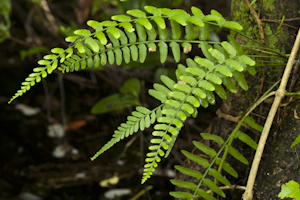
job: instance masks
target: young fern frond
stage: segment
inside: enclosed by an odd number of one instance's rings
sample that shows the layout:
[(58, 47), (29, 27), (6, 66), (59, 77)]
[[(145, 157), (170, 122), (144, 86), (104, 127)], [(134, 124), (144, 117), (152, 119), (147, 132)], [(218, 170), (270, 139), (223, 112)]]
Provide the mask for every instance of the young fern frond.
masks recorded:
[[(149, 141), (153, 144), (149, 148), (152, 152), (147, 154), (146, 162), (142, 182), (143, 183), (151, 176), (162, 156), (169, 156), (162, 151), (170, 152), (170, 148), (169, 143), (173, 144), (185, 120), (190, 116), (196, 116), (198, 107), (202, 106), (206, 108), (210, 104), (215, 104), (215, 97), (212, 91), (215, 91), (222, 99), (226, 99), (226, 93), (224, 89), (221, 85), (222, 83), (233, 92), (237, 90), (229, 77), (233, 77), (244, 90), (248, 89), (246, 81), (242, 72), (256, 63), (246, 55), (238, 55), (243, 52), (238, 52), (234, 46), (227, 42), (222, 42), (218, 49), (210, 47), (206, 42), (200, 44), (203, 52), (206, 52), (206, 58), (197, 57), (193, 60), (187, 58), (187, 67), (179, 63), (176, 73), (178, 84), (171, 79), (163, 75), (161, 79), (165, 86), (157, 83), (154, 84), (154, 89), (149, 89), (149, 94), (160, 101), (165, 104), (162, 108), (162, 117), (156, 119), (158, 123), (154, 126), (155, 131), (151, 134), (156, 138)], [(242, 155), (235, 154), (240, 158)], [(236, 151), (230, 148), (230, 151)], [(245, 159), (242, 160), (245, 164)]]
[(161, 105), (151, 111), (144, 107), (138, 106), (136, 107), (136, 111), (132, 111), (132, 116), (128, 116), (127, 119), (126, 123), (123, 123), (114, 131), (113, 138), (102, 147), (91, 159), (92, 161), (94, 160), (104, 152), (109, 149), (116, 143), (123, 139), (128, 137), (134, 133), (139, 131), (139, 130), (143, 131), (145, 128), (149, 128), (151, 124), (155, 123), (156, 119), (156, 118), (161, 116), (161, 109), (162, 105)]
[[(191, 8), (192, 15), (180, 9), (158, 8), (151, 6), (145, 6), (145, 10), (148, 12), (149, 16), (143, 11), (136, 9), (127, 11), (127, 15), (118, 15), (112, 16), (112, 20), (99, 22), (92, 20), (87, 21), (87, 25), (92, 28), (95, 32), (85, 29), (81, 29), (74, 31), (75, 36), (68, 36), (65, 40), (72, 43), (67, 49), (55, 48), (51, 49), (52, 54), (44, 56), (38, 63), (40, 66), (33, 69), (33, 73), (28, 76), (22, 84), (21, 89), (16, 92), (9, 102), (10, 103), (16, 98), (22, 95), (43, 78), (57, 69), (63, 72), (71, 72), (92, 67), (97, 67), (107, 63), (121, 65), (123, 61), (127, 63), (134, 61), (144, 62), (147, 56), (147, 51), (151, 52), (156, 51), (158, 45), (160, 54), (160, 60), (163, 64), (166, 60), (168, 52), (168, 43), (171, 48), (175, 61), (179, 63), (181, 50), (178, 42), (182, 42), (183, 51), (186, 53), (191, 50), (191, 43), (200, 43), (197, 39), (206, 40), (209, 35), (209, 26), (212, 24), (222, 27), (226, 27), (241, 30), (242, 28), (237, 22), (227, 21), (217, 11), (212, 10), (210, 15), (203, 15), (202, 11), (195, 7)], [(171, 35), (169, 35), (165, 21), (169, 21), (171, 25)], [(200, 29), (200, 34), (194, 31), (198, 26)], [(183, 41), (182, 36), (185, 38)]]
[[(220, 146), (220, 149), (218, 153), (213, 149), (197, 141), (193, 141), (194, 146), (207, 155), (213, 159), (211, 163), (206, 159), (197, 155), (196, 155), (184, 150), (181, 151), (187, 158), (196, 163), (200, 165), (207, 170), (203, 174), (198, 171), (190, 169), (177, 165), (175, 167), (178, 171), (186, 175), (197, 179), (199, 183), (197, 184), (179, 180), (174, 179), (170, 180), (173, 185), (193, 191), (193, 194), (188, 192), (170, 192), (170, 195), (176, 198), (194, 199), (197, 195), (197, 199), (201, 197), (208, 200), (217, 200), (202, 189), (200, 189), (201, 185), (206, 186), (212, 191), (221, 196), (225, 198), (226, 196), (224, 192), (220, 190), (218, 186), (208, 178), (206, 178), (207, 174), (214, 178), (216, 180), (227, 186), (231, 187), (231, 183), (221, 173), (222, 169), (232, 176), (236, 178), (238, 177), (238, 173), (226, 161), (222, 163), (222, 160), (225, 160), (227, 154), (225, 154), (225, 158), (221, 158), (217, 157), (224, 151), (222, 150), (227, 149), (229, 154), (242, 163), (248, 165), (249, 163), (247, 159), (237, 150), (230, 145), (231, 136), (238, 139), (246, 144), (252, 148), (256, 150), (257, 144), (251, 137), (244, 133), (238, 130), (234, 130), (228, 138), (226, 142), (219, 136), (205, 133), (201, 133), (202, 138), (205, 140), (210, 140), (214, 142)], [(244, 122), (252, 128), (259, 131), (262, 131), (262, 127), (255, 122), (254, 119), (248, 116)], [(218, 171), (212, 168), (214, 164), (218, 165), (219, 169)]]

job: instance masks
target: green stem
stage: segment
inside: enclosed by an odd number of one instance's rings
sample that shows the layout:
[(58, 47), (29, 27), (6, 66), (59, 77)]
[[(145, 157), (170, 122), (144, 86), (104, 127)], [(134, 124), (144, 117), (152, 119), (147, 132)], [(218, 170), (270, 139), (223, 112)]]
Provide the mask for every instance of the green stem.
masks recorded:
[(283, 95), (287, 96), (300, 95), (300, 92), (297, 92), (293, 93), (286, 93)]

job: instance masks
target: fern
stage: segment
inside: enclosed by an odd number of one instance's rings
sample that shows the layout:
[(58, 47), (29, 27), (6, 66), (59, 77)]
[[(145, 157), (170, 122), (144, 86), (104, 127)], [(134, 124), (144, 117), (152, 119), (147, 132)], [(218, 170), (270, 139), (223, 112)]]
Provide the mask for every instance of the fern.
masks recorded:
[[(136, 61), (144, 63), (148, 53), (158, 51), (160, 55), (160, 62), (164, 63), (168, 57), (169, 46), (175, 61), (179, 63), (182, 52), (187, 53), (192, 49), (192, 42), (197, 44), (206, 58), (197, 57), (186, 59), (186, 66), (179, 64), (176, 71), (177, 83), (165, 75), (160, 77), (164, 85), (155, 83), (153, 89), (149, 90), (149, 94), (160, 101), (161, 105), (151, 111), (140, 106), (127, 118), (127, 122), (121, 124), (113, 134), (113, 138), (96, 153), (91, 159), (93, 160), (121, 140), (140, 130), (142, 131), (157, 122), (152, 133), (154, 137), (151, 141), (150, 151), (147, 155), (145, 167), (142, 179), (142, 184), (152, 175), (162, 158), (168, 156), (187, 117), (197, 117), (197, 108), (201, 106), (205, 108), (211, 104), (215, 104), (214, 92), (223, 99), (227, 98), (223, 84), (232, 94), (238, 90), (231, 79), (235, 79), (237, 83), (242, 89), (247, 90), (248, 86), (244, 77), (243, 72), (247, 70), (250, 74), (255, 75), (254, 61), (246, 56), (241, 46), (236, 42), (232, 36), (228, 37), (229, 42), (216, 43), (213, 47), (206, 41), (209, 36), (209, 29), (211, 25), (239, 30), (243, 29), (238, 23), (225, 20), (220, 13), (212, 9), (211, 14), (205, 16), (200, 9), (192, 6), (190, 14), (180, 9), (158, 8), (151, 6), (145, 6), (146, 13), (137, 9), (127, 11), (127, 15), (118, 15), (112, 16), (111, 20), (99, 22), (92, 20), (88, 20), (87, 25), (95, 31), (80, 29), (75, 31), (73, 36), (69, 36), (65, 40), (72, 43), (67, 49), (57, 48), (51, 50), (52, 54), (44, 56), (43, 60), (38, 61), (39, 67), (34, 68), (32, 73), (23, 82), (20, 90), (10, 99), (9, 103), (29, 90), (36, 83), (57, 69), (65, 73), (96, 67), (107, 63), (120, 65), (124, 62)], [(169, 22), (171, 31), (166, 27)]]
[[(160, 60), (163, 64), (166, 60), (168, 52), (168, 48), (167, 41), (171, 48), (175, 61), (179, 63), (181, 53), (179, 42), (183, 42), (182, 44), (184, 53), (188, 51), (191, 47), (191, 42), (199, 43), (199, 40), (193, 40), (198, 37), (201, 40), (206, 40), (209, 35), (209, 28), (210, 24), (241, 30), (242, 28), (237, 22), (227, 21), (216, 11), (212, 10), (210, 15), (204, 16), (201, 10), (195, 7), (191, 9), (193, 16), (180, 9), (156, 8), (152, 6), (146, 6), (145, 9), (151, 16), (147, 16), (145, 12), (137, 9), (127, 11), (127, 15), (117, 15), (113, 16), (111, 21), (98, 22), (93, 20), (87, 22), (88, 26), (95, 30), (92, 32), (86, 29), (81, 29), (74, 31), (75, 36), (68, 36), (65, 40), (72, 43), (67, 49), (55, 48), (51, 49), (52, 54), (44, 56), (38, 63), (41, 66), (34, 68), (32, 73), (22, 83), (21, 89), (16, 92), (9, 102), (10, 103), (16, 98), (22, 95), (37, 83), (57, 69), (63, 72), (71, 72), (92, 67), (97, 67), (107, 63), (121, 65), (123, 61), (127, 63), (134, 61), (144, 62), (147, 55), (147, 50), (150, 52), (156, 51), (158, 45), (160, 54)], [(169, 36), (165, 20), (170, 21), (171, 27), (171, 37)], [(181, 40), (182, 30), (183, 25), (185, 28), (185, 40)], [(194, 29), (198, 29), (200, 28), (200, 36), (195, 33)], [(128, 15), (134, 16), (133, 19)]]
[[(177, 83), (165, 76), (161, 76), (161, 80), (166, 86), (155, 83), (154, 85), (154, 89), (149, 90), (149, 94), (161, 101), (164, 105), (162, 109), (163, 116), (157, 119), (158, 124), (154, 126), (155, 131), (151, 134), (156, 138), (151, 140), (152, 145), (148, 148), (155, 151), (147, 154), (146, 164), (142, 180), (142, 184), (149, 178), (160, 160), (160, 157), (164, 156), (167, 157), (172, 145), (175, 141), (180, 130), (186, 118), (192, 115), (196, 116), (197, 108), (201, 106), (206, 107), (210, 104), (215, 104), (215, 95), (211, 92), (215, 91), (222, 99), (226, 99), (226, 93), (224, 89), (221, 85), (223, 82), (227, 88), (233, 92), (237, 92), (235, 86), (229, 77), (235, 78), (240, 86), (246, 90), (248, 87), (243, 75), (241, 72), (247, 69), (247, 65), (254, 65), (254, 62), (248, 57), (244, 55), (237, 56), (237, 51), (231, 51), (235, 49), (229, 42), (223, 42), (218, 48), (229, 54), (225, 55), (216, 49), (210, 47), (205, 43), (201, 43), (203, 52), (206, 52), (206, 59), (204, 58), (197, 57), (193, 60), (191, 59), (187, 59), (187, 67), (179, 63), (176, 73), (179, 82)], [(162, 153), (163, 149), (167, 151), (166, 155)]]
[[(220, 173), (222, 169), (232, 176), (236, 178), (238, 177), (238, 173), (225, 160), (227, 155), (226, 151), (236, 159), (245, 165), (249, 164), (248, 160), (236, 149), (231, 146), (231, 143), (234, 138), (238, 139), (246, 144), (252, 148), (256, 150), (257, 144), (253, 139), (246, 134), (238, 130), (238, 126), (231, 134), (228, 138), (226, 142), (219, 136), (205, 133), (200, 133), (204, 140), (211, 140), (220, 146), (220, 149), (218, 153), (213, 149), (197, 141), (193, 141), (194, 146), (207, 155), (213, 159), (211, 163), (206, 159), (202, 157), (193, 154), (184, 150), (180, 151), (190, 160), (195, 162), (200, 165), (206, 169), (205, 173), (203, 175), (198, 171), (192, 170), (178, 165), (174, 168), (184, 174), (195, 178), (199, 181), (198, 185), (189, 182), (177, 180), (174, 179), (170, 180), (173, 185), (184, 188), (194, 191), (194, 195), (188, 192), (170, 192), (170, 195), (176, 198), (182, 198), (191, 199), (203, 197), (204, 199), (211, 200), (217, 200), (212, 196), (207, 193), (207, 192), (200, 188), (201, 185), (206, 186), (212, 191), (221, 196), (225, 198), (226, 196), (224, 192), (213, 182), (210, 179), (206, 178), (207, 174), (214, 178), (216, 180), (227, 186), (231, 187), (231, 183)], [(244, 123), (245, 123), (255, 130), (262, 131), (262, 127), (256, 123), (253, 118), (248, 116), (244, 118)], [(212, 168), (213, 164), (219, 165), (219, 169), (218, 171)], [(225, 152), (222, 159), (218, 157), (222, 152), (225, 148)]]
[(139, 130), (143, 131), (146, 128), (150, 127), (151, 124), (155, 123), (156, 119), (156, 117), (160, 117), (161, 115), (161, 109), (162, 105), (156, 108), (151, 111), (144, 107), (138, 106), (137, 108), (136, 106), (136, 111), (132, 112), (132, 116), (128, 116), (127, 118), (127, 122), (125, 123), (120, 124), (120, 125), (114, 133), (113, 138), (100, 149), (91, 159), (92, 161), (95, 159), (105, 151), (112, 147), (114, 144), (127, 137), (128, 137)]

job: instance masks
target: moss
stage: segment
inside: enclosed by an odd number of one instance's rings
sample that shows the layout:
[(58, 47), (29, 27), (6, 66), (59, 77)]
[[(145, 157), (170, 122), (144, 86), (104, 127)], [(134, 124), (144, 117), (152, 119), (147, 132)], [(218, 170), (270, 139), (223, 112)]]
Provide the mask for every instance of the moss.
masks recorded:
[(261, 0), (261, 1), (263, 4), (265, 8), (265, 11), (270, 11), (270, 12), (274, 11), (275, 7), (274, 3), (275, 5), (275, 0)]
[(270, 25), (265, 23), (266, 24), (263, 24), (265, 36), (265, 40), (266, 44), (269, 48), (275, 49), (276, 47), (275, 45), (278, 41), (278, 39), (272, 31)]
[[(243, 35), (244, 33), (247, 37), (249, 38), (243, 37), (241, 38), (249, 47), (249, 45), (258, 47), (261, 39), (260, 32), (259, 28), (255, 19), (253, 15), (244, 1), (233, 0), (232, 2), (233, 18), (234, 21), (238, 21), (244, 28)], [(263, 23), (263, 27), (265, 34), (265, 45), (269, 48), (275, 48), (275, 46), (278, 41), (278, 39), (272, 31), (270, 25), (267, 23)], [(271, 11), (275, 9), (274, 2), (276, 0), (261, 0), (265, 8), (270, 9)], [(255, 3), (252, 7), (257, 11), (259, 16), (260, 16), (260, 12), (257, 7)], [(252, 40), (256, 40), (259, 43), (257, 43)]]
[[(233, 18), (234, 21), (238, 21), (244, 28), (243, 33), (248, 37), (242, 37), (241, 39), (248, 45), (258, 45), (252, 40), (247, 38), (259, 39), (260, 37), (258, 32), (259, 32), (255, 26), (256, 24), (254, 16), (251, 14), (249, 15), (250, 10), (249, 9), (247, 5), (244, 1), (240, 1), (234, 0), (232, 2)], [(238, 6), (238, 8), (235, 7)]]
[[(246, 3), (242, 0), (232, 0), (233, 20), (241, 24), (244, 28), (243, 33), (246, 37), (239, 35), (239, 37), (242, 41), (242, 44), (258, 49), (261, 49), (261, 39), (260, 30), (254, 17), (252, 13), (249, 9)], [(265, 47), (272, 49), (276, 49), (279, 42), (279, 38), (275, 35), (271, 28), (269, 23), (263, 23), (262, 25), (264, 30), (265, 36)], [(269, 12), (275, 9), (274, 2), (276, 0), (259, 0), (261, 1), (256, 3), (252, 6), (258, 13), (260, 16), (260, 8), (258, 8), (260, 4), (263, 4), (263, 8), (268, 10), (265, 14), (271, 13)], [(267, 82), (270, 83), (265, 86), (267, 87), (272, 85), (274, 80), (277, 80), (279, 73), (278, 68), (274, 67), (268, 67), (267, 74), (268, 72)], [(263, 71), (263, 67), (255, 67), (258, 72), (257, 76), (262, 75)], [(280, 61), (276, 58), (271, 57), (270, 59), (271, 63), (277, 63)], [(257, 85), (257, 89), (255, 86), (255, 90), (258, 91), (260, 86), (261, 85)], [(281, 52), (284, 53), (284, 51)]]

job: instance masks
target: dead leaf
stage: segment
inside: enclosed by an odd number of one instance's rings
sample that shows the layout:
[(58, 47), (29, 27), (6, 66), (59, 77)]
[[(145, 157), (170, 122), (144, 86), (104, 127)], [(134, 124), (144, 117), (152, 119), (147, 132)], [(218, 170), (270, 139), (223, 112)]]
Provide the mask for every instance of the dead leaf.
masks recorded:
[(299, 119), (298, 115), (297, 114), (297, 110), (295, 108), (294, 113), (294, 117), (295, 119)]
[(75, 130), (79, 129), (87, 124), (88, 123), (84, 120), (77, 120), (72, 122), (67, 126), (67, 130)]

